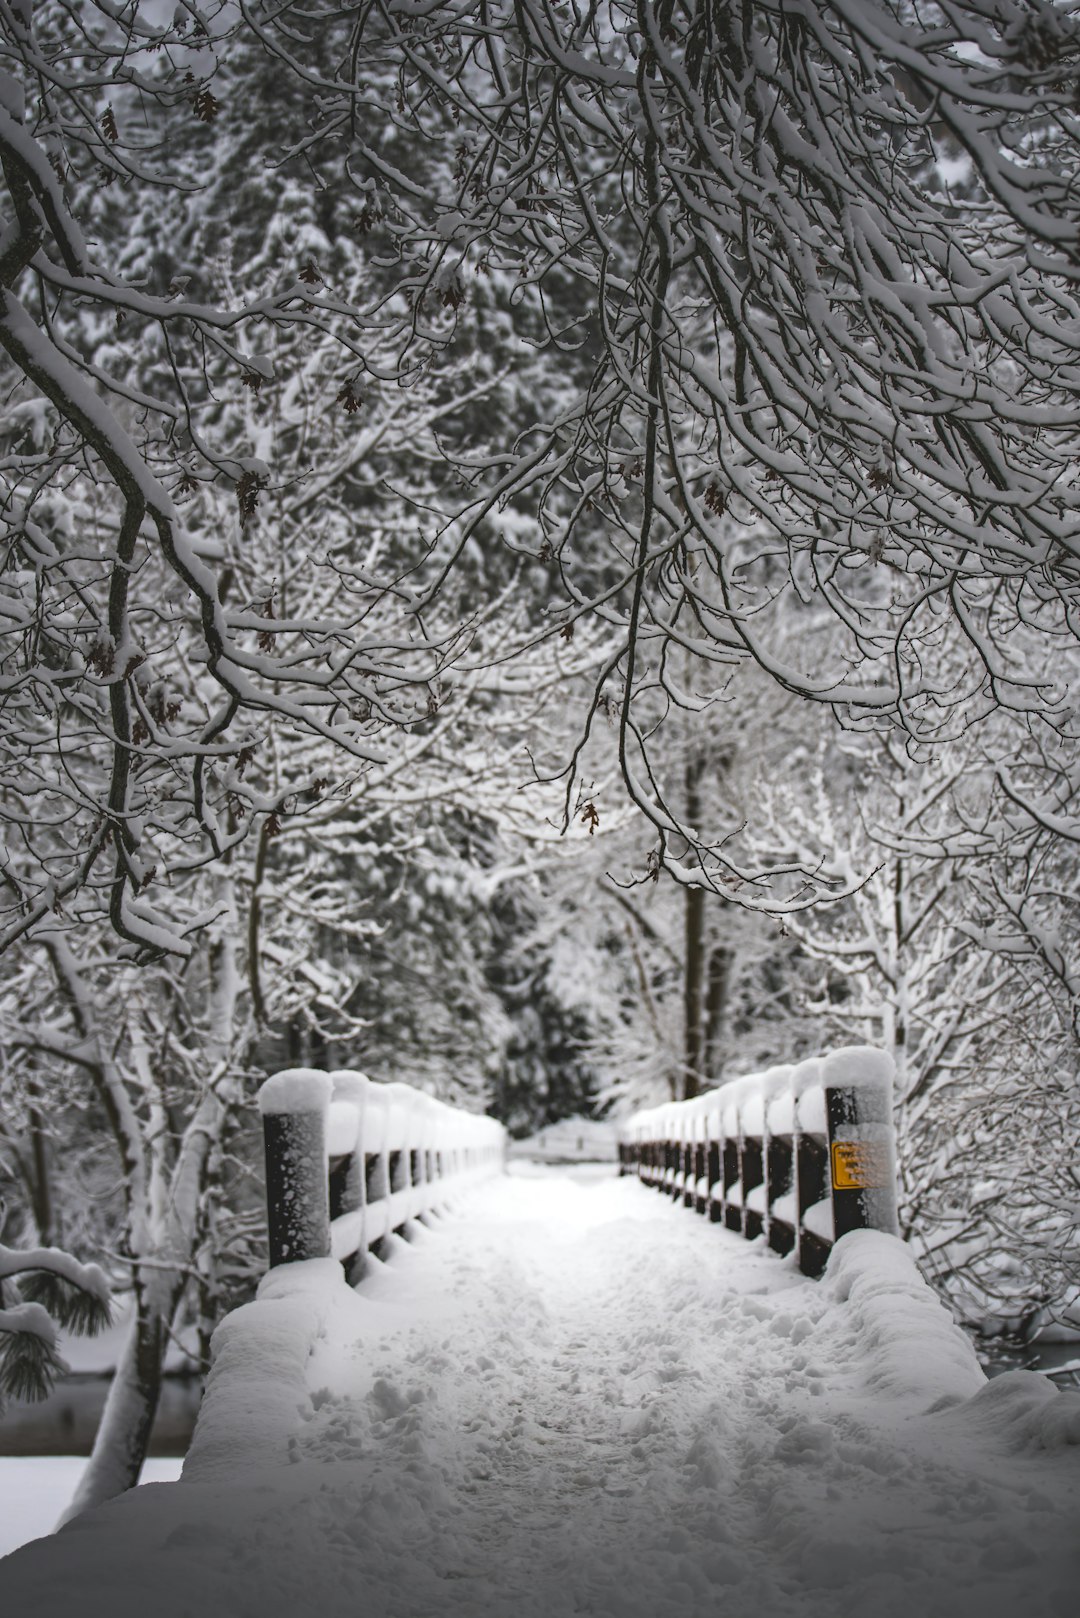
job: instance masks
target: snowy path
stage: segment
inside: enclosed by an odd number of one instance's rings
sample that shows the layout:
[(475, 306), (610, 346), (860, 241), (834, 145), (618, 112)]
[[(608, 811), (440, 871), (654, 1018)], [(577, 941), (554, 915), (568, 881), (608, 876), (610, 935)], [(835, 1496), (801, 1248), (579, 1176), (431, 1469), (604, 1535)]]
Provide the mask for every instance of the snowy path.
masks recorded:
[[(80, 1612), (277, 1616), (310, 1612), (353, 1618), (609, 1615), (656, 1618), (702, 1612), (831, 1618), (841, 1607), (878, 1618), (909, 1613), (1074, 1615), (1080, 1576), (1080, 1403), (1022, 1372), (985, 1388), (965, 1342), (905, 1270), (868, 1249), (838, 1277), (813, 1286), (786, 1264), (624, 1180), (571, 1178), (548, 1169), (486, 1186), (461, 1213), (401, 1249), (360, 1288), (325, 1310), (319, 1276), (299, 1314), (293, 1297), (277, 1348), (286, 1359), (297, 1317), (305, 1320), (307, 1366), (292, 1398), (265, 1390), (253, 1365), (243, 1400), (236, 1396), (245, 1325), (233, 1329), (228, 1391), (220, 1380), (182, 1484), (144, 1488), (4, 1563), (4, 1593), (33, 1603), (38, 1618), (67, 1612), (78, 1589)], [(86, 1605), (86, 1590), (108, 1568), (99, 1607)], [(884, 1272), (880, 1287), (866, 1276), (867, 1255)]]

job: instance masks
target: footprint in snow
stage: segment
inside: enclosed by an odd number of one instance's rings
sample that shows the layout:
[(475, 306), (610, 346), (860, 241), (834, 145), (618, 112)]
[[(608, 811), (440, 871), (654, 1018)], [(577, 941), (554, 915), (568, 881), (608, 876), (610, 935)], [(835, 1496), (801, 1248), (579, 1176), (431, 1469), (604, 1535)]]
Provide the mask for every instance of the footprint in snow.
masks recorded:
[(377, 1419), (388, 1420), (402, 1416), (424, 1399), (423, 1391), (415, 1387), (403, 1392), (386, 1378), (380, 1377), (375, 1380), (367, 1399), (377, 1412)]

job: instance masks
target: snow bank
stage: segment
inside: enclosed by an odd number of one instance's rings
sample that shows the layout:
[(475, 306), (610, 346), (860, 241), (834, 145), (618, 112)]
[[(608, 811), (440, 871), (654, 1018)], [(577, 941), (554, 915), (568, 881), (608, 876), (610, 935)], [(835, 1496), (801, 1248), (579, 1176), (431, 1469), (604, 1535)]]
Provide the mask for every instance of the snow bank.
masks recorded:
[(944, 1305), (923, 1279), (908, 1248), (899, 1238), (876, 1231), (855, 1231), (841, 1238), (832, 1250), (822, 1284), (834, 1302), (846, 1305), (847, 1324), (854, 1335), (854, 1359), (866, 1384), (879, 1393), (902, 1396), (913, 1395), (932, 1402), (963, 1400), (985, 1386), (986, 1380), (969, 1339), (953, 1321)]
[(203, 1481), (244, 1472), (272, 1471), (287, 1464), (290, 1446), (307, 1404), (305, 1375), (315, 1342), (331, 1333), (361, 1340), (364, 1306), (345, 1282), (341, 1263), (329, 1257), (282, 1265), (263, 1277), (256, 1300), (231, 1312), (217, 1329), (212, 1340), (213, 1359), (192, 1443), (184, 1467), (184, 1479)]
[(1056, 1388), (1046, 1377), (1021, 1369), (987, 1380), (967, 1335), (955, 1324), (942, 1302), (923, 1279), (908, 1248), (898, 1239), (872, 1230), (845, 1235), (831, 1253), (822, 1286), (835, 1304), (843, 1306), (842, 1329), (849, 1335), (851, 1359), (861, 1381), (876, 1393), (918, 1402), (954, 1433), (1014, 1452), (1056, 1451), (1080, 1445), (1080, 1395)]
[(990, 1386), (897, 1240), (862, 1231), (841, 1240), (822, 1283), (804, 1281), (791, 1263), (659, 1198), (630, 1178), (583, 1179), (535, 1167), (479, 1186), (454, 1216), (389, 1245), (389, 1263), (374, 1263), (354, 1296), (329, 1260), (286, 1267), (265, 1280), (258, 1301), (233, 1315), (215, 1338), (215, 1369), (182, 1481), (134, 1491), (3, 1562), (4, 1608), (42, 1618), (189, 1618), (292, 1618), (312, 1610), (322, 1618), (685, 1618), (685, 1614), (750, 1613), (756, 1618), (911, 1618), (1063, 1618), (1075, 1610), (1080, 1457), (1069, 1415), (1077, 1403), (1022, 1372)]
[(948, 1414), (968, 1433), (977, 1433), (996, 1443), (1003, 1441), (1015, 1451), (1057, 1451), (1072, 1446), (1080, 1446), (1080, 1394), (1055, 1388), (1046, 1377), (1025, 1370), (1017, 1370), (997, 1376), (977, 1392), (961, 1409)]

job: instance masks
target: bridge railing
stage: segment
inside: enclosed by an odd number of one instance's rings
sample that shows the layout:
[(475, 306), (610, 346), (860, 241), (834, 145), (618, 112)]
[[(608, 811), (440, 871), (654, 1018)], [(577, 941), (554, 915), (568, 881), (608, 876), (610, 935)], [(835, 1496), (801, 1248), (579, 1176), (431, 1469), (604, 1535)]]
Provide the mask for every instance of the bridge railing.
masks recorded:
[(363, 1256), (412, 1219), (437, 1208), (447, 1197), (475, 1180), (502, 1171), (507, 1131), (496, 1120), (454, 1108), (406, 1085), (375, 1083), (358, 1072), (294, 1069), (275, 1074), (262, 1085), (258, 1098), (264, 1133), (270, 1266), (330, 1255), (342, 1261), (350, 1280), (361, 1270)]
[(740, 1078), (686, 1102), (666, 1104), (634, 1114), (621, 1129), (620, 1168), (749, 1239), (764, 1235), (779, 1254), (794, 1253), (804, 1274), (820, 1276), (834, 1242), (850, 1230), (869, 1228), (897, 1233), (895, 1148), (892, 1107), (893, 1060), (886, 1053), (870, 1047), (848, 1047), (822, 1057)]

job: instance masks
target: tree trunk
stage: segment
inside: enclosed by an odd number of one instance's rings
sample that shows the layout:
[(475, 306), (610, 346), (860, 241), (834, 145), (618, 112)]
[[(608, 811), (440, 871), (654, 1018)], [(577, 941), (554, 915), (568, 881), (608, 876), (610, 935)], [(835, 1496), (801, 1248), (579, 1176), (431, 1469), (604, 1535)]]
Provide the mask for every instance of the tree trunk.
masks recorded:
[[(684, 924), (683, 1019), (684, 1031), (682, 1096), (688, 1100), (701, 1092), (705, 1078), (705, 991), (707, 960), (707, 933), (706, 890), (702, 887), (688, 887), (685, 891)], [(691, 747), (686, 756), (684, 772), (685, 823), (696, 831), (701, 819), (701, 781), (706, 766), (702, 750)]]
[(703, 888), (687, 888), (685, 899), (685, 949), (683, 990), (684, 1012), (684, 1068), (683, 1097), (689, 1100), (701, 1091), (704, 1068), (704, 1015), (706, 896)]
[(32, 1209), (39, 1242), (44, 1246), (55, 1246), (54, 1214), (44, 1120), (36, 1104), (31, 1103), (28, 1110), (28, 1120), (32, 1160), (31, 1189)]
[(715, 945), (709, 957), (705, 1015), (704, 1064), (711, 1084), (715, 1082), (722, 1066), (721, 1038), (726, 1018), (734, 953), (725, 945)]
[(135, 1315), (111, 1384), (90, 1457), (76, 1493), (60, 1524), (136, 1485), (149, 1442), (161, 1390), (163, 1360), (169, 1330), (183, 1287), (182, 1277), (158, 1271), (145, 1291), (139, 1295)]

